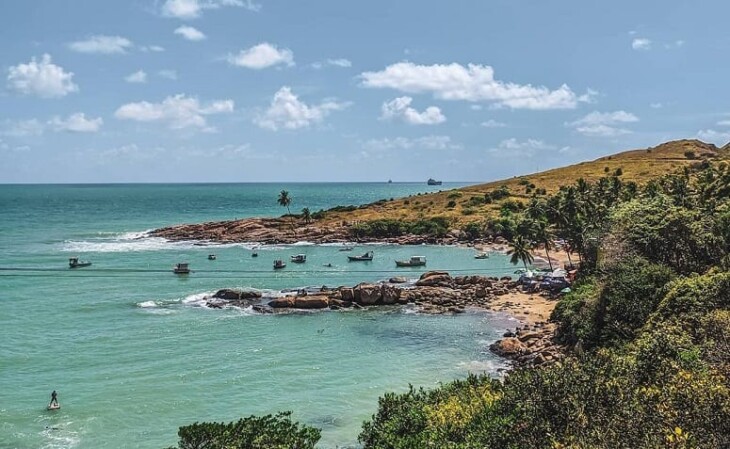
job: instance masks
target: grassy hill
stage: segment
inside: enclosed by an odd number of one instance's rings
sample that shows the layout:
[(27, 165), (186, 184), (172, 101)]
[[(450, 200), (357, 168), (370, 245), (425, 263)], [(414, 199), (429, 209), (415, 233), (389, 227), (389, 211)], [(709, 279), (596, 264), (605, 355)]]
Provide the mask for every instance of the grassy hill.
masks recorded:
[(677, 171), (688, 165), (707, 159), (713, 160), (730, 158), (730, 143), (722, 148), (696, 140), (680, 140), (664, 143), (652, 148), (631, 150), (560, 168), (488, 183), (435, 193), (412, 196), (391, 201), (384, 200), (351, 210), (331, 211), (326, 214), (325, 223), (357, 222), (384, 219), (415, 220), (434, 217), (445, 217), (459, 225), (484, 219), (499, 210), (499, 199), (490, 203), (485, 202), (485, 195), (495, 196), (493, 192), (506, 189), (511, 199), (526, 200), (534, 194), (543, 195), (553, 193), (562, 186), (570, 184), (582, 178), (589, 182), (618, 173), (624, 182), (632, 181), (642, 185), (663, 175)]

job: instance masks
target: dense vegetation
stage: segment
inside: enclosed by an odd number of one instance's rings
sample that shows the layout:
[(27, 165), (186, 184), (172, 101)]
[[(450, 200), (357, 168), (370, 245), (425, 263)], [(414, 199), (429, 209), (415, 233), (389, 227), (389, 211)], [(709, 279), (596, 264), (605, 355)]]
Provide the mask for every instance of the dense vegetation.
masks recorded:
[[(619, 171), (591, 183), (580, 179), (550, 195), (535, 195), (518, 207), (501, 207), (499, 215), (463, 230), (473, 237), (488, 234), (501, 235), (511, 240), (516, 261), (526, 257), (525, 245), (538, 245), (547, 252), (556, 239), (573, 250), (580, 261), (580, 275), (571, 292), (560, 300), (551, 318), (559, 324), (557, 338), (572, 348), (572, 356), (557, 364), (513, 370), (503, 381), (474, 376), (430, 390), (414, 389), (402, 394), (386, 393), (379, 401), (377, 413), (364, 425), (359, 440), (365, 449), (413, 449), (428, 448), (465, 449), (500, 448), (550, 449), (669, 448), (730, 448), (730, 228), (730, 169), (727, 163), (700, 162), (642, 186), (623, 180)], [(360, 226), (362, 235), (393, 236), (434, 225), (384, 220)], [(264, 446), (229, 445), (184, 446), (179, 447), (242, 447), (305, 448), (304, 443)], [(313, 431), (307, 443), (316, 441)]]
[(446, 235), (449, 229), (449, 220), (442, 217), (434, 217), (432, 218), (423, 219), (412, 221), (405, 221), (393, 219), (381, 219), (355, 224), (350, 229), (351, 234), (357, 238), (369, 237), (374, 238), (388, 238), (397, 237), (409, 234), (418, 235), (426, 235), (436, 237), (442, 237)]

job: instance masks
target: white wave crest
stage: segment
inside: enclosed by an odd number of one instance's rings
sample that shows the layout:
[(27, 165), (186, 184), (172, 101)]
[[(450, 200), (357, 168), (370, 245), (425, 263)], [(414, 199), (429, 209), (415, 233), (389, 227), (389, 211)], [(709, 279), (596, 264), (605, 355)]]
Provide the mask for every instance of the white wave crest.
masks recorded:
[(141, 308), (155, 308), (159, 307), (159, 304), (155, 301), (149, 300), (151, 301), (146, 301), (138, 303), (137, 306)]
[(474, 360), (466, 362), (462, 362), (458, 364), (458, 368), (474, 373), (497, 373), (499, 369), (503, 369), (507, 366), (506, 362), (501, 361), (477, 360)]

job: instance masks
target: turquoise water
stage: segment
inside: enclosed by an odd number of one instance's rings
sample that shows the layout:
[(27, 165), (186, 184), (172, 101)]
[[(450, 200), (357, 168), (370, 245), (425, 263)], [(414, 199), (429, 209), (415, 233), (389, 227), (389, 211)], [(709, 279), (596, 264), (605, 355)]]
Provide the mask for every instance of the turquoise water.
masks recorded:
[[(505, 274), (514, 270), (502, 255), (475, 261), (472, 250), (441, 246), (398, 247), (381, 245), (356, 247), (352, 253), (340, 252), (338, 246), (301, 245), (260, 247), (258, 259), (250, 257), (250, 245), (205, 246), (146, 237), (144, 231), (164, 225), (262, 215), (279, 215), (284, 211), (274, 201), (279, 190), (288, 189), (294, 198), (293, 210), (326, 208), (455, 187), (396, 184), (290, 184), (42, 186), (0, 186), (0, 267), (23, 270), (0, 272), (0, 448), (160, 448), (175, 444), (178, 426), (202, 420), (232, 420), (244, 416), (292, 409), (296, 419), (323, 428), (322, 448), (354, 447), (361, 423), (375, 411), (378, 397), (387, 391), (404, 391), (409, 384), (429, 386), (474, 372), (495, 373), (504, 364), (485, 348), (515, 321), (504, 315), (474, 311), (458, 316), (425, 316), (405, 306), (356, 311), (260, 315), (246, 309), (211, 310), (203, 307), (202, 296), (222, 287), (252, 287), (269, 291), (321, 285), (335, 286), (385, 279), (395, 274), (417, 277), (423, 270), (394, 268), (394, 259), (425, 254), (431, 269), (445, 268), (457, 273)], [(305, 252), (308, 262), (275, 273), (270, 267), (273, 259)], [(73, 255), (94, 261), (89, 269), (67, 270), (67, 259)], [(348, 263), (345, 255), (374, 250), (375, 260), (368, 263)], [(170, 273), (173, 263), (187, 261), (195, 272), (184, 278)], [(56, 413), (44, 410), (52, 389), (58, 390), (62, 409)], [(205, 258), (214, 251), (216, 261)]]

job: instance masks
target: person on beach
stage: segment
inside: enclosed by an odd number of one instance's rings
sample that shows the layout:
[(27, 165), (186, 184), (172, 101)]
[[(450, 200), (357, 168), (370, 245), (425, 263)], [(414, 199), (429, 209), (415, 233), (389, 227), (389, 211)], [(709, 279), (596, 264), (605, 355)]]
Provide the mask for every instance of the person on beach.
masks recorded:
[(57, 393), (54, 389), (51, 394), (51, 402), (49, 403), (49, 407), (54, 406), (58, 406)]

